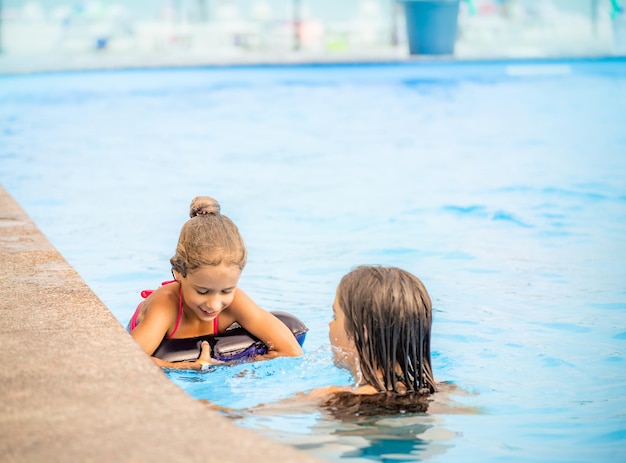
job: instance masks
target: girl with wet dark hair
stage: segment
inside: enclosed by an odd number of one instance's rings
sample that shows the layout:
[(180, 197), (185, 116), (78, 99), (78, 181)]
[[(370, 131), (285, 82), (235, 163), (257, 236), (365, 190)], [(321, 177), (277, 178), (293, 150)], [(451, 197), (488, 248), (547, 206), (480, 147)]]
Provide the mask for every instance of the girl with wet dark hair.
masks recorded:
[(331, 394), (325, 404), (330, 406), (351, 408), (358, 404), (391, 411), (398, 407), (403, 410), (410, 408), (421, 411), (426, 408), (426, 398), (438, 390), (432, 371), (430, 347), (432, 318), (432, 307), (430, 297), (422, 282), (409, 272), (395, 267), (359, 266), (343, 277), (338, 287), (333, 307), (334, 318), (329, 324), (329, 335), (336, 365), (348, 369), (356, 380), (355, 388), (342, 388), (334, 386), (314, 391), (316, 395)]
[[(293, 405), (322, 407), (339, 419), (352, 421), (357, 417), (388, 415), (400, 413), (423, 413), (435, 404), (439, 409), (441, 405), (434, 400), (435, 394), (441, 388), (450, 389), (447, 384), (437, 384), (432, 373), (430, 345), (432, 318), (431, 300), (422, 282), (412, 274), (399, 268), (376, 266), (359, 266), (343, 277), (338, 286), (333, 306), (333, 318), (329, 324), (329, 336), (335, 365), (350, 371), (356, 382), (351, 386), (329, 386), (319, 388), (284, 399), (274, 404), (268, 403), (247, 410), (252, 413), (271, 413), (279, 407), (282, 412)], [(206, 403), (213, 408), (230, 413), (236, 411)]]

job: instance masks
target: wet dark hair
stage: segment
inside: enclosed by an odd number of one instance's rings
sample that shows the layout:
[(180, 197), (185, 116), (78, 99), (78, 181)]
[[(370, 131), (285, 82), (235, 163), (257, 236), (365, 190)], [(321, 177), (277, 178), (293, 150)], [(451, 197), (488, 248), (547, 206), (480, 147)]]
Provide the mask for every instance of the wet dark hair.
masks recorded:
[(354, 421), (356, 417), (368, 418), (389, 415), (426, 413), (428, 406), (428, 396), (419, 393), (397, 394), (385, 392), (374, 394), (355, 394), (351, 392), (339, 392), (333, 394), (323, 402), (322, 407), (330, 412), (337, 419), (342, 420)]
[(408, 396), (427, 395), (436, 392), (436, 387), (432, 372), (430, 346), (432, 318), (432, 306), (430, 298), (422, 282), (409, 272), (395, 267), (359, 266), (343, 277), (337, 290), (337, 301), (346, 318), (345, 327), (348, 337), (354, 341), (358, 357), (360, 370), (366, 383), (383, 393), (393, 392), (395, 396), (403, 394)]
[(220, 213), (220, 205), (215, 199), (204, 196), (198, 196), (192, 200), (189, 213), (190, 219), (182, 226), (175, 254), (170, 260), (173, 269), (179, 272), (184, 277), (190, 272), (205, 266), (215, 266), (222, 263), (238, 266), (241, 270), (245, 267), (247, 256), (245, 245), (237, 227), (231, 219)]

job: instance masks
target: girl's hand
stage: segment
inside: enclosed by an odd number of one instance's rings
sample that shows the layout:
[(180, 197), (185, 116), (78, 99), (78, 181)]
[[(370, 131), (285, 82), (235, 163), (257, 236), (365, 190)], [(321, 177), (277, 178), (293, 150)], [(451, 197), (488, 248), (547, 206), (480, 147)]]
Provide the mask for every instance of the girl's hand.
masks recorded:
[(211, 357), (211, 349), (210, 344), (206, 341), (202, 341), (201, 348), (201, 353), (199, 357), (196, 361), (199, 367), (198, 370), (208, 370), (211, 365), (217, 365), (225, 363), (215, 359)]
[(199, 358), (193, 361), (175, 362), (170, 362), (154, 357), (151, 358), (157, 365), (163, 368), (200, 370), (203, 371), (209, 370), (211, 366), (218, 365), (227, 363), (215, 359), (211, 357), (211, 349), (210, 345), (207, 341), (203, 341), (201, 345), (201, 352)]

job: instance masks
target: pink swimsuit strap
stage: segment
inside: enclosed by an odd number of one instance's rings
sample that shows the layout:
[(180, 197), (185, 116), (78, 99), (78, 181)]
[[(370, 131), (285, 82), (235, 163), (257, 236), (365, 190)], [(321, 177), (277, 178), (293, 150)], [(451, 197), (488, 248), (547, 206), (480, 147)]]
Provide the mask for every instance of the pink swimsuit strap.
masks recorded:
[[(137, 320), (143, 300), (138, 305), (129, 323), (129, 331), (132, 332), (137, 326)], [(174, 332), (177, 329), (182, 315), (182, 298), (179, 294), (180, 304), (177, 322)], [(146, 298), (150, 296), (155, 290), (143, 290), (140, 294), (142, 298)], [(176, 280), (170, 280), (168, 281), (162, 282), (162, 286), (176, 282)]]
[[(171, 334), (166, 337), (167, 339), (171, 339), (179, 327), (183, 312), (182, 288), (181, 284), (179, 291), (179, 305), (178, 316), (175, 327)], [(213, 322), (213, 334), (216, 335), (218, 334), (219, 325), (218, 321), (218, 317), (216, 315)]]
[[(177, 318), (176, 323), (174, 329), (171, 334), (167, 335), (166, 338), (168, 339), (172, 338), (178, 329), (182, 318), (183, 311), (182, 284), (179, 288), (179, 304)], [(143, 301), (138, 304), (138, 305), (132, 318), (131, 319), (129, 324), (131, 333), (136, 327), (137, 325), (137, 320), (141, 305)], [(214, 335), (218, 334), (219, 327), (218, 318), (219, 317), (215, 317), (213, 324)], [(142, 290), (141, 295), (144, 299), (151, 295), (155, 290)], [(176, 280), (162, 282), (162, 286), (176, 282)]]
[(173, 337), (179, 327), (182, 318), (183, 310), (182, 289), (182, 285), (179, 285), (179, 305), (176, 323), (174, 329), (171, 334), (167, 335), (166, 338), (169, 339)]

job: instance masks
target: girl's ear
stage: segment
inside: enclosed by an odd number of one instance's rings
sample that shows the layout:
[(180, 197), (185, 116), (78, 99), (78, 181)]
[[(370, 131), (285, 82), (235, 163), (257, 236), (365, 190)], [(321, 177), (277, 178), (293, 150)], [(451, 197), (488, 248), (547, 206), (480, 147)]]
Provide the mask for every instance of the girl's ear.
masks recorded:
[(179, 282), (181, 279), (181, 275), (179, 271), (174, 269), (172, 270), (172, 274), (175, 280)]

